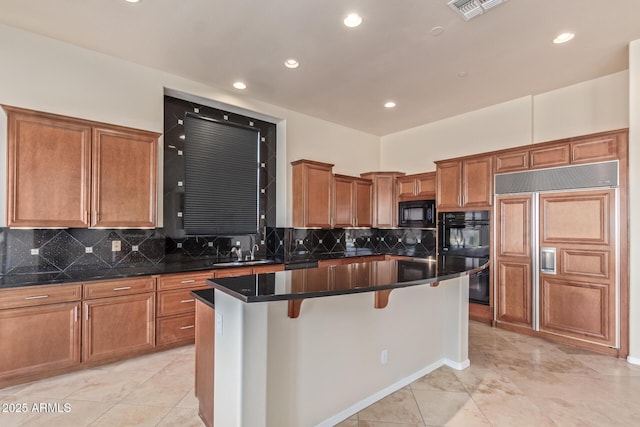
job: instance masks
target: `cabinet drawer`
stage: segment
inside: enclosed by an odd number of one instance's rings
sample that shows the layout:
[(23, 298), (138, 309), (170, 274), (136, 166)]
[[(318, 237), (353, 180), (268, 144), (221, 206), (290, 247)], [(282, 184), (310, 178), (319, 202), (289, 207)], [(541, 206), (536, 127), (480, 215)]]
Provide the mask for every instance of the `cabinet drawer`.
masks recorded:
[(155, 279), (149, 275), (141, 278), (132, 279), (116, 280), (88, 283), (84, 285), (84, 299), (90, 299), (108, 297), (123, 295), (135, 294), (153, 291), (155, 290)]
[(249, 275), (253, 274), (253, 269), (250, 267), (238, 267), (240, 268), (235, 268), (219, 270), (215, 270), (215, 278), (234, 277), (240, 276)]
[(284, 265), (282, 264), (276, 264), (274, 265), (267, 265), (263, 266), (253, 267), (252, 272), (254, 274), (269, 273), (273, 272), (284, 271)]
[(189, 287), (192, 288), (198, 286), (206, 286), (206, 280), (213, 277), (214, 275), (212, 271), (207, 271), (205, 272), (182, 273), (178, 274), (164, 275), (158, 277), (157, 288), (158, 291), (172, 289), (177, 289)]
[(176, 314), (194, 312), (195, 308), (195, 298), (191, 294), (192, 290), (197, 289), (208, 288), (208, 286), (203, 287), (198, 287), (168, 291), (158, 292), (157, 295), (157, 316), (159, 317)]
[(157, 346), (160, 346), (182, 341), (194, 340), (195, 336), (195, 313), (189, 313), (176, 316), (162, 318), (157, 320), (157, 334), (156, 342)]
[(0, 309), (34, 306), (56, 303), (76, 301), (80, 300), (82, 295), (81, 288), (82, 284), (70, 284), (66, 285), (31, 286), (5, 289), (0, 290)]

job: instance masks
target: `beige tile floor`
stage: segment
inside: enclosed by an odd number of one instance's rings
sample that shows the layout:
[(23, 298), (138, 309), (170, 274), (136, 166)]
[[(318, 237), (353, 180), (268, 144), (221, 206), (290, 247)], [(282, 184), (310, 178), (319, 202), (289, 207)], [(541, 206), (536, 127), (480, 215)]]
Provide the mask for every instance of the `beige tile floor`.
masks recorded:
[[(625, 361), (470, 322), (470, 367), (462, 371), (442, 367), (374, 404), (341, 423), (340, 427), (474, 426), (559, 426), (640, 426), (640, 366), (629, 365)], [(199, 427), (203, 425), (197, 415), (197, 402), (194, 396), (194, 376), (193, 345), (91, 369), (0, 390), (0, 405), (27, 404), (27, 413), (0, 413), (0, 427), (23, 426), (57, 426), (66, 427), (99, 426), (121, 427), (128, 426)], [(38, 412), (33, 410), (33, 404), (58, 404), (62, 412)]]

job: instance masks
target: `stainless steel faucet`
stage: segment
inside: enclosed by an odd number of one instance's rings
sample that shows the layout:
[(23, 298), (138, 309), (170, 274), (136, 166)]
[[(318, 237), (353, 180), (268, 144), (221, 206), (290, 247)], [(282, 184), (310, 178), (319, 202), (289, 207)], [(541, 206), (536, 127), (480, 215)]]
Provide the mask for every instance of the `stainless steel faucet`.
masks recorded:
[(230, 252), (233, 254), (235, 254), (237, 257), (238, 261), (242, 261), (242, 252), (241, 248), (233, 246)]
[(251, 260), (254, 260), (255, 258), (255, 254), (254, 250), (257, 251), (261, 250), (260, 249), (258, 245), (259, 244), (254, 244), (251, 249)]

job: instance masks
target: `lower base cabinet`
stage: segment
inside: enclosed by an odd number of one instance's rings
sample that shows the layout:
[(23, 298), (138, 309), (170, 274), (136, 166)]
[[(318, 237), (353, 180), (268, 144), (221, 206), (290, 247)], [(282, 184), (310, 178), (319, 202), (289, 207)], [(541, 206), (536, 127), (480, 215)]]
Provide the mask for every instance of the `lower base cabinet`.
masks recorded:
[(0, 383), (19, 377), (30, 378), (35, 378), (45, 373), (71, 368), (80, 364), (80, 323), (79, 318), (80, 302), (75, 302), (32, 307), (0, 310), (0, 344), (3, 348), (0, 352)]
[(199, 404), (198, 414), (207, 427), (213, 427), (214, 407), (214, 377), (215, 333), (214, 329), (215, 321), (215, 310), (199, 300), (196, 302), (195, 355), (195, 394)]
[(156, 344), (158, 347), (182, 343), (192, 343), (194, 338), (195, 321), (193, 312), (169, 317), (158, 318), (156, 325)]
[(155, 292), (146, 293), (84, 301), (83, 311), (84, 315), (83, 326), (83, 362), (94, 362), (122, 358), (152, 350), (155, 345)]

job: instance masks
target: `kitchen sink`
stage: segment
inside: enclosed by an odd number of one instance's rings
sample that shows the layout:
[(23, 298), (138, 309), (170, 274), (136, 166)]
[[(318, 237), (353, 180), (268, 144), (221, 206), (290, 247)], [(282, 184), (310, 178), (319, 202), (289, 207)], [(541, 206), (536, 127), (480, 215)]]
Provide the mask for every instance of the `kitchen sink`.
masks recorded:
[(275, 262), (272, 260), (263, 259), (261, 260), (251, 260), (233, 261), (214, 263), (213, 266), (216, 267), (227, 267), (248, 266), (268, 264), (272, 264)]

